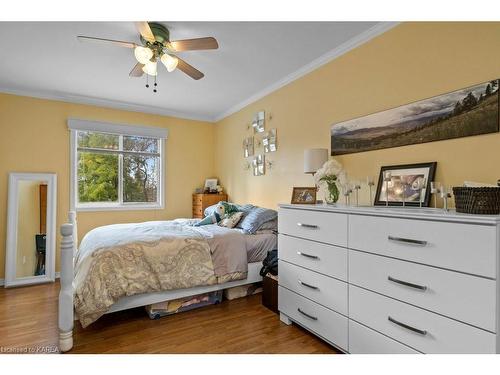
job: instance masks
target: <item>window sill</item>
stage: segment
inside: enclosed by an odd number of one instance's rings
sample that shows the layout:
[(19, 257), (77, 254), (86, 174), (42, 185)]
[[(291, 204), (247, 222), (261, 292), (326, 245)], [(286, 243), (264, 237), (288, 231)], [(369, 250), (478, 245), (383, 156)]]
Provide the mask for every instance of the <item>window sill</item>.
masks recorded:
[(123, 205), (125, 206), (77, 206), (76, 209), (77, 212), (81, 212), (104, 211), (127, 211), (148, 210), (160, 210), (164, 209), (164, 205), (133, 205), (129, 206)]

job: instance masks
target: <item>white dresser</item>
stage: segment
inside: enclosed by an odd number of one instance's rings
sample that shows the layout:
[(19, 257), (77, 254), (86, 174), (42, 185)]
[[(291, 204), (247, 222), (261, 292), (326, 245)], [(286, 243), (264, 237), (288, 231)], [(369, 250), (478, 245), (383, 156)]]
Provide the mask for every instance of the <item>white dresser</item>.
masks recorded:
[(499, 266), (500, 216), (464, 215), (435, 209), (368, 207), (364, 208), (320, 205), (284, 205), (279, 208), (279, 301), (280, 319), (287, 324), (297, 323), (343, 351), (351, 353), (500, 353), (500, 337), (497, 333), (500, 319), (500, 284), (497, 280)]

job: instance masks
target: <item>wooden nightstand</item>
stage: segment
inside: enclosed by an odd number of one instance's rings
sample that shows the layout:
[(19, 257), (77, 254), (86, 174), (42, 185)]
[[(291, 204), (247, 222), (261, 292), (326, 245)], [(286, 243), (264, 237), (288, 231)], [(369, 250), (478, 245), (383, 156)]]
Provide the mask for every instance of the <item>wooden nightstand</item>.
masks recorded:
[(212, 205), (216, 204), (220, 201), (227, 201), (227, 194), (223, 193), (224, 194), (203, 194), (205, 193), (198, 194), (194, 193), (192, 197), (192, 218), (203, 218), (203, 215), (206, 208)]

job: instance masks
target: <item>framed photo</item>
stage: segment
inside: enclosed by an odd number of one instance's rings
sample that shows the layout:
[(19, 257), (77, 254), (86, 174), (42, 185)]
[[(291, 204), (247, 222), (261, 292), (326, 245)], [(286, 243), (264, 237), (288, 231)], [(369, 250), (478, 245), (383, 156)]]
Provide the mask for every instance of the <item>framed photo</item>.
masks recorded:
[(388, 166), (383, 166), (380, 171), (374, 205), (382, 205), (399, 206), (403, 206), (403, 196), (406, 206), (420, 206), (420, 200), (421, 198), (423, 207), (429, 207), (430, 199), (430, 182), (434, 180), (436, 166), (437, 162), (428, 162), (428, 163)]
[(316, 196), (317, 188), (315, 187), (294, 187), (293, 190), (291, 202), (293, 204), (316, 204)]
[(210, 192), (216, 192), (217, 190), (218, 179), (206, 179), (205, 182), (204, 190)]

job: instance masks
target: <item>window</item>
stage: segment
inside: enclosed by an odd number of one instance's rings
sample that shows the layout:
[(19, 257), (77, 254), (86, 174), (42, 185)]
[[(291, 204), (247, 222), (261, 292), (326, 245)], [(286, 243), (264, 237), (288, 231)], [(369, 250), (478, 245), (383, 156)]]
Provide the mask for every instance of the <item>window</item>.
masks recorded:
[(114, 209), (132, 209), (163, 208), (162, 194), (163, 190), (162, 168), (164, 137), (157, 133), (164, 129), (147, 128), (89, 122), (81, 120), (70, 120), (70, 125), (72, 141), (72, 208), (79, 210)]

